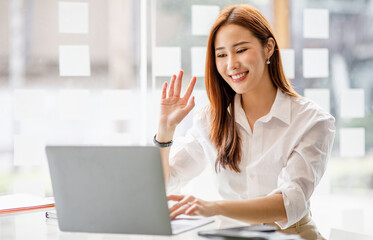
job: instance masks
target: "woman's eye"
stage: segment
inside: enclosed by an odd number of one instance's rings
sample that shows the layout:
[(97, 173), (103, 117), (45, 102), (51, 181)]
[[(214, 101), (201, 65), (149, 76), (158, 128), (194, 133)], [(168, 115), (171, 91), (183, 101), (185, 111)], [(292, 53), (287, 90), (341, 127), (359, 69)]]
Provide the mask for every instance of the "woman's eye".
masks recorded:
[(227, 55), (225, 54), (218, 54), (217, 57), (220, 58), (225, 57)]
[(241, 53), (246, 51), (248, 49), (241, 49), (237, 51), (237, 53)]

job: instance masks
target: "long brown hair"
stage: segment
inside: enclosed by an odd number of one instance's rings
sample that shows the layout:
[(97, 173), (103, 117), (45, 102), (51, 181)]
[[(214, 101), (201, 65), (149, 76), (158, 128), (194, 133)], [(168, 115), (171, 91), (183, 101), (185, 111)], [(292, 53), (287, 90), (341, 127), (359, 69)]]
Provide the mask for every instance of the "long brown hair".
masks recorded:
[(259, 39), (263, 47), (266, 45), (269, 38), (273, 38), (275, 42), (274, 52), (270, 59), (270, 63), (268, 66), (269, 75), (274, 86), (280, 89), (287, 94), (295, 97), (299, 96), (286, 78), (283, 69), (278, 45), (270, 25), (268, 21), (260, 11), (249, 5), (233, 5), (223, 10), (215, 22), (210, 32), (207, 47), (205, 77), (205, 84), (207, 93), (210, 103), (210, 132), (209, 137), (217, 149), (217, 159), (215, 165), (216, 172), (219, 167), (228, 168), (236, 172), (240, 172), (239, 165), (241, 158), (241, 150), (240, 139), (235, 121), (234, 97), (236, 93), (234, 91), (219, 74), (215, 62), (215, 42), (216, 34), (221, 26), (229, 24), (234, 24), (242, 26), (251, 31), (254, 36)]

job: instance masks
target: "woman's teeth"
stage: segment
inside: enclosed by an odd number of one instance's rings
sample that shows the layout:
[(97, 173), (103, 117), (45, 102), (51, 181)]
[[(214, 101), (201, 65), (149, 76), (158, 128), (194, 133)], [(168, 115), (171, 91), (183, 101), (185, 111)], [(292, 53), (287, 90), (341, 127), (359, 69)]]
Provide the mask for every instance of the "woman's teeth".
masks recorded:
[(232, 75), (232, 78), (235, 80), (240, 78), (246, 75), (248, 73), (246, 72), (244, 73), (243, 73), (236, 75)]

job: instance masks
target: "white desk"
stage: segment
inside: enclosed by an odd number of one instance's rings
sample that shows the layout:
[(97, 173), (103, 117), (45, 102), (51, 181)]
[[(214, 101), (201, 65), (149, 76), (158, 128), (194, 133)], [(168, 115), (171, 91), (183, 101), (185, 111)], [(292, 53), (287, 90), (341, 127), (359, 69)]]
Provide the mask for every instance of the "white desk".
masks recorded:
[(244, 223), (228, 218), (220, 216), (215, 217), (215, 222), (187, 232), (178, 235), (172, 236), (137, 235), (111, 234), (72, 233), (62, 232), (59, 229), (57, 220), (53, 219), (47, 219), (45, 216), (45, 210), (40, 210), (36, 211), (5, 215), (0, 215), (0, 240), (56, 240), (54, 239), (62, 240), (115, 240), (119, 239), (124, 240), (130, 239), (131, 240), (136, 240), (140, 239), (142, 240), (153, 239), (158, 240), (167, 239), (178, 240), (176, 239), (185, 240), (203, 239), (207, 240), (207, 238), (199, 237), (197, 233), (198, 231), (202, 230), (240, 226), (245, 225)]

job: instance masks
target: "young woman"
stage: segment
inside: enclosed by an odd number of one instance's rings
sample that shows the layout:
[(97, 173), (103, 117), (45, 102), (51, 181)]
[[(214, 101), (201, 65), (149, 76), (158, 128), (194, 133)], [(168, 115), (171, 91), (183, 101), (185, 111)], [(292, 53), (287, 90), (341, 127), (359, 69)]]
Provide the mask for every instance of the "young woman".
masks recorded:
[(181, 214), (207, 216), (222, 215), (251, 223), (263, 223), (276, 224), (282, 232), (297, 233), (306, 239), (323, 239), (310, 217), (310, 197), (325, 171), (327, 161), (330, 155), (335, 133), (334, 118), (312, 102), (298, 95), (285, 77), (278, 46), (270, 25), (264, 16), (256, 8), (246, 5), (234, 5), (223, 10), (213, 26), (208, 41), (207, 50), (205, 83), (210, 105), (203, 109), (195, 116), (193, 127), (189, 130), (182, 146), (174, 150), (173, 156), (169, 157), (174, 132), (176, 127), (194, 107), (194, 97), (191, 96), (197, 78), (192, 78), (184, 96), (180, 96), (183, 72), (173, 76), (167, 92), (167, 83), (163, 84), (159, 125), (154, 141), (160, 147), (165, 175), (169, 188), (180, 186), (199, 174), (209, 163), (215, 167), (218, 191), (224, 201), (204, 201), (193, 196), (171, 195), (168, 200), (179, 201), (170, 210), (172, 219)]

